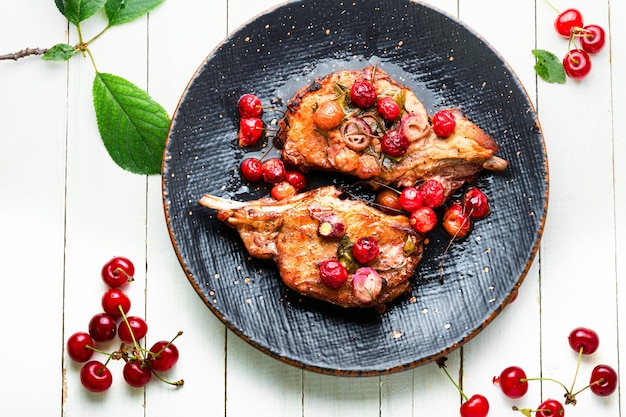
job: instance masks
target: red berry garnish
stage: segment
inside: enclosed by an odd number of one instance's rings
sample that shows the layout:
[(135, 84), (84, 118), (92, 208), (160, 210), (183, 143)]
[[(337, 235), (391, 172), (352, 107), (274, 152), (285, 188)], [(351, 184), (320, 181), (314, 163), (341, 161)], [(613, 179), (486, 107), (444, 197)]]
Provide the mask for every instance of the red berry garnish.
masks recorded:
[(132, 316), (126, 317), (126, 321), (123, 320), (119, 323), (117, 331), (118, 336), (122, 342), (127, 343), (133, 343), (133, 334), (136, 342), (138, 341), (146, 336), (148, 330), (148, 326), (144, 319), (140, 317)]
[(603, 47), (605, 43), (606, 37), (605, 32), (603, 28), (597, 25), (586, 25), (583, 29), (579, 31), (580, 42), (582, 49), (589, 53), (598, 53)]
[(410, 223), (413, 228), (417, 231), (421, 233), (426, 233), (431, 231), (435, 226), (437, 222), (437, 218), (435, 212), (429, 207), (421, 207), (416, 209), (411, 213), (410, 218)]
[(554, 24), (556, 31), (562, 36), (566, 38), (570, 37), (574, 29), (583, 27), (583, 18), (581, 12), (574, 8), (570, 8), (560, 13), (557, 17)]
[(499, 384), (500, 389), (507, 397), (515, 399), (520, 398), (526, 394), (528, 390), (528, 384), (527, 377), (523, 369), (517, 366), (511, 366), (504, 369), (501, 373), (499, 377), (494, 378), (494, 383)]
[(410, 213), (416, 209), (424, 206), (424, 197), (423, 192), (419, 189), (415, 187), (408, 187), (403, 189), (399, 197), (399, 201), (401, 208)]
[(95, 341), (100, 342), (106, 342), (111, 340), (115, 337), (117, 325), (113, 317), (106, 313), (100, 313), (93, 316), (90, 320), (88, 326), (88, 330), (90, 335)]
[(152, 372), (149, 366), (145, 362), (136, 360), (130, 360), (124, 364), (123, 371), (123, 377), (126, 382), (131, 386), (137, 388), (145, 386), (150, 380), (152, 376)]
[(150, 349), (151, 354), (149, 357), (150, 367), (156, 371), (163, 372), (172, 368), (177, 362), (179, 358), (179, 352), (177, 347), (173, 343), (166, 341), (157, 341)]
[(245, 94), (238, 100), (238, 108), (239, 114), (241, 118), (247, 118), (260, 117), (262, 113), (262, 104), (260, 99), (256, 95), (252, 94)]
[(381, 210), (387, 214), (398, 214), (402, 208), (400, 202), (400, 198), (397, 192), (393, 190), (389, 189), (384, 189), (377, 193), (375, 198), (375, 202), (381, 209)]
[(460, 410), (461, 417), (487, 417), (489, 409), (489, 404), (487, 398), (479, 394), (474, 394), (466, 401), (461, 405)]
[(263, 166), (262, 162), (258, 159), (254, 158), (248, 158), (243, 160), (241, 166), (241, 172), (242, 176), (246, 181), (251, 182), (260, 182), (263, 178)]
[(598, 349), (599, 345), (599, 337), (595, 331), (591, 329), (582, 327), (578, 327), (571, 331), (568, 337), (568, 341), (571, 348), (578, 353), (583, 353), (581, 354), (588, 355), (594, 353)]
[(564, 416), (564, 410), (563, 406), (559, 401), (552, 399), (548, 399), (541, 403), (536, 410), (535, 417), (560, 417)]
[(271, 158), (262, 163), (263, 180), (268, 183), (277, 184), (285, 180), (286, 170), (284, 164), (281, 159), (275, 158)]
[(581, 49), (574, 49), (569, 51), (567, 55), (563, 59), (563, 65), (566, 75), (571, 78), (577, 80), (584, 78), (591, 70), (591, 60), (587, 52)]
[(257, 144), (262, 135), (263, 131), (263, 123), (261, 119), (257, 117), (251, 117), (249, 118), (244, 118), (240, 119), (239, 133), (238, 136), (240, 146), (251, 146)]
[(351, 281), (353, 295), (360, 301), (364, 303), (371, 303), (378, 297), (383, 286), (383, 281), (378, 272), (370, 267), (360, 267), (354, 274)]
[(452, 135), (455, 129), (456, 125), (456, 119), (453, 113), (449, 110), (443, 109), (445, 110), (440, 110), (435, 113), (432, 118), (432, 124), (433, 130), (438, 137), (446, 138)]
[(601, 364), (596, 366), (592, 371), (590, 379), (590, 389), (595, 395), (602, 396), (608, 396), (615, 392), (617, 385), (617, 372), (610, 366)]
[(347, 281), (348, 277), (348, 273), (346, 269), (339, 261), (331, 259), (323, 261), (318, 266), (320, 274), (320, 278), (323, 284), (333, 289), (337, 289), (343, 285)]
[(84, 332), (77, 332), (70, 336), (67, 341), (67, 353), (69, 357), (73, 360), (77, 362), (85, 362), (89, 360), (93, 356), (94, 350), (89, 347), (94, 347), (94, 341), (88, 333)]
[(381, 150), (386, 154), (392, 157), (400, 157), (406, 153), (410, 144), (408, 139), (400, 132), (396, 129), (387, 131), (382, 137), (381, 140)]
[(336, 100), (329, 100), (322, 103), (315, 111), (312, 117), (314, 123), (317, 128), (324, 130), (329, 130), (339, 125), (345, 115), (343, 108)]
[(375, 105), (377, 100), (377, 94), (375, 86), (369, 81), (365, 80), (361, 80), (355, 82), (352, 86), (350, 92), (350, 99), (357, 107), (362, 108), (366, 108), (371, 107)]
[(464, 210), (460, 203), (452, 203), (445, 211), (442, 221), (442, 225), (445, 231), (451, 236), (456, 239), (462, 239), (468, 236), (472, 229), (472, 223), (470, 218)]
[(101, 272), (101, 276), (103, 280), (109, 287), (114, 288), (121, 287), (134, 279), (135, 268), (132, 262), (125, 257), (117, 256), (108, 261), (103, 267)]
[(466, 212), (472, 220), (476, 220), (481, 219), (485, 217), (490, 213), (490, 209), (487, 196), (479, 189), (474, 186), (466, 191), (463, 197), (463, 205)]
[(297, 193), (296, 188), (287, 181), (281, 181), (280, 183), (273, 185), (270, 193), (271, 197), (277, 200), (282, 200), (291, 197)]
[(102, 392), (107, 390), (112, 384), (112, 375), (109, 369), (100, 362), (94, 360), (84, 364), (80, 372), (80, 380), (82, 385), (88, 390), (92, 392)]
[(352, 252), (355, 259), (358, 263), (362, 264), (366, 264), (374, 260), (379, 253), (379, 248), (378, 243), (374, 237), (360, 237), (354, 244), (352, 248)]
[(441, 206), (443, 204), (445, 196), (445, 191), (442, 183), (437, 180), (432, 179), (425, 182), (419, 187), (422, 192), (424, 196), (424, 206), (434, 208)]
[(118, 318), (122, 317), (119, 307), (120, 305), (125, 315), (130, 310), (131, 304), (130, 300), (125, 293), (118, 289), (113, 288), (106, 291), (102, 297), (102, 305), (104, 312), (108, 314), (114, 318)]
[(379, 99), (377, 103), (377, 110), (380, 115), (386, 120), (391, 121), (398, 119), (401, 113), (400, 107), (397, 102), (391, 96), (386, 96)]
[(306, 186), (306, 179), (305, 175), (300, 172), (294, 171), (287, 171), (285, 174), (285, 180), (291, 184), (295, 189), (298, 192), (302, 191)]

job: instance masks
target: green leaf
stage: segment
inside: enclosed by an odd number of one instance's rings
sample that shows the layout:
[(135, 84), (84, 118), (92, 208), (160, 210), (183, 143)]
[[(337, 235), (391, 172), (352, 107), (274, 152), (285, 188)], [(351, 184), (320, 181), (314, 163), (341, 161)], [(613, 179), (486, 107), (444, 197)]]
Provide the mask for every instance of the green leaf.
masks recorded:
[(564, 84), (566, 81), (566, 75), (561, 61), (552, 53), (548, 51), (539, 49), (531, 50), (536, 59), (536, 63), (534, 67), (535, 71), (541, 78), (550, 83)]
[(76, 49), (72, 46), (68, 44), (61, 43), (55, 45), (48, 49), (42, 57), (43, 60), (52, 61), (67, 61), (76, 53)]
[(73, 24), (77, 25), (82, 21), (92, 16), (105, 5), (106, 0), (55, 0), (55, 3), (60, 12)]
[(146, 175), (157, 174), (161, 173), (161, 163), (167, 135), (169, 130), (170, 120), (165, 110), (144, 91), (130, 82), (118, 76), (110, 74), (97, 72), (93, 84), (93, 96), (98, 128), (105, 147), (113, 160), (122, 168), (133, 173)]
[(160, 4), (165, 0), (108, 0), (105, 5), (105, 12), (111, 26), (118, 25), (132, 21), (146, 14)]

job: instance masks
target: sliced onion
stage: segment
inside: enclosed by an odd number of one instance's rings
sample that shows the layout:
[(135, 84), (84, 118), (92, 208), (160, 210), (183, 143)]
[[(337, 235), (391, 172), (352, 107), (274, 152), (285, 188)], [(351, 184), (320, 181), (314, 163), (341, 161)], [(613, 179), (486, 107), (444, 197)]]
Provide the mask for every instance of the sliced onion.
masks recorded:
[(348, 148), (354, 151), (361, 151), (365, 149), (370, 145), (372, 137), (372, 130), (366, 121), (358, 117), (353, 117), (344, 123), (341, 128), (341, 135)]
[(401, 125), (401, 134), (403, 135), (411, 142), (415, 141), (423, 137), (428, 133), (429, 129), (429, 124), (427, 118), (420, 114), (416, 113), (409, 113), (402, 118)]

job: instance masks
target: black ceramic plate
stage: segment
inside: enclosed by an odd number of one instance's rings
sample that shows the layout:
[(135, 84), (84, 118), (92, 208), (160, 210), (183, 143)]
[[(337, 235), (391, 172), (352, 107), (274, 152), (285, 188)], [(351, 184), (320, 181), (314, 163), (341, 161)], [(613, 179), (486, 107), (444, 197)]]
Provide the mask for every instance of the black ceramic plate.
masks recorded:
[[(344, 375), (378, 375), (415, 367), (440, 357), (468, 341), (496, 317), (525, 277), (539, 244), (547, 209), (548, 185), (547, 157), (537, 117), (521, 84), (497, 52), (459, 21), (429, 6), (407, 0), (308, 0), (285, 3), (247, 23), (212, 51), (191, 80), (174, 115), (164, 159), (163, 194), (167, 222), (175, 250), (190, 283), (217, 317), (251, 345), (282, 361), (317, 372)], [(432, 113), (442, 106), (457, 106), (495, 138), (502, 148), (498, 155), (510, 161), (507, 171), (501, 174), (486, 173), (477, 180), (490, 199), (493, 214), (477, 223), (469, 239), (454, 243), (445, 256), (442, 284), (439, 269), (448, 238), (439, 231), (432, 233), (422, 262), (412, 282), (413, 292), (391, 304), (384, 313), (342, 309), (300, 297), (284, 287), (273, 262), (250, 259), (237, 233), (217, 221), (213, 211), (199, 207), (198, 200), (205, 192), (242, 201), (267, 195), (266, 186), (249, 187), (239, 176), (239, 163), (251, 153), (236, 146), (238, 119), (236, 107), (239, 96), (249, 92), (257, 94), (266, 106), (275, 106), (277, 111), (266, 110), (263, 117), (270, 130), (291, 94), (317, 77), (342, 68), (358, 69), (374, 64), (413, 89)], [(330, 181), (368, 199), (369, 192), (350, 185), (348, 180), (319, 175), (309, 177), (310, 188)]]

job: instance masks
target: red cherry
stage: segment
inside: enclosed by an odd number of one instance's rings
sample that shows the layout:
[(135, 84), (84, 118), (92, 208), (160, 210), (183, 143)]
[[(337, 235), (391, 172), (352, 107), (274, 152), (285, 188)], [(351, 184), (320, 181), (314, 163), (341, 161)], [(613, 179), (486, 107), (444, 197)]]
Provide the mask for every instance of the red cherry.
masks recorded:
[(386, 132), (381, 139), (381, 150), (386, 154), (392, 157), (400, 157), (406, 153), (410, 144), (408, 138), (398, 131), (394, 129)]
[(523, 369), (517, 366), (511, 366), (504, 369), (501, 373), (499, 377), (494, 378), (494, 383), (498, 383), (501, 390), (507, 397), (515, 399), (520, 398), (526, 394), (528, 390), (528, 384), (527, 377)]
[(302, 191), (306, 186), (306, 179), (305, 175), (299, 172), (295, 171), (287, 171), (285, 174), (285, 180), (291, 184), (295, 189), (298, 192)]
[(434, 208), (441, 206), (443, 204), (445, 196), (445, 191), (442, 183), (437, 180), (432, 179), (425, 182), (420, 186), (420, 190), (421, 190), (424, 196), (424, 206)]
[(440, 110), (433, 115), (432, 120), (432, 124), (433, 130), (438, 137), (446, 138), (452, 135), (455, 129), (456, 125), (456, 119), (454, 115), (450, 110), (444, 109), (445, 110)]
[(562, 36), (566, 38), (570, 37), (573, 29), (583, 27), (583, 18), (581, 12), (576, 9), (570, 8), (560, 13), (557, 17), (554, 24), (556, 31)]
[(472, 229), (472, 224), (471, 220), (464, 210), (460, 203), (452, 203), (445, 211), (442, 221), (442, 225), (445, 231), (451, 236), (456, 239), (462, 239), (468, 236)]
[(362, 108), (366, 108), (371, 107), (375, 105), (377, 100), (377, 94), (375, 86), (369, 81), (365, 80), (361, 80), (355, 82), (352, 86), (350, 92), (350, 99), (357, 107)]
[(400, 107), (397, 103), (391, 96), (386, 96), (379, 99), (377, 103), (377, 110), (380, 115), (386, 120), (391, 121), (398, 119), (401, 113)]
[(122, 317), (122, 313), (120, 311), (120, 305), (125, 315), (130, 310), (131, 304), (130, 300), (125, 293), (118, 289), (113, 288), (106, 291), (102, 297), (102, 305), (104, 312), (108, 314), (112, 317), (116, 319)]
[(145, 386), (150, 380), (152, 376), (151, 370), (148, 366), (141, 362), (137, 360), (130, 360), (124, 364), (123, 371), (123, 377), (126, 382), (131, 386), (137, 388)]
[(618, 377), (616, 371), (610, 366), (601, 364), (596, 366), (592, 371), (590, 379), (590, 389), (595, 395), (602, 396), (609, 396), (616, 390)]
[(580, 38), (580, 42), (582, 49), (589, 53), (596, 53), (600, 51), (603, 47), (605, 43), (606, 37), (605, 32), (603, 28), (597, 25), (588, 25), (578, 32)]
[(103, 267), (101, 272), (101, 276), (103, 280), (109, 287), (114, 288), (121, 287), (134, 279), (135, 268), (132, 262), (125, 257), (117, 256), (108, 261)]
[(578, 327), (571, 331), (568, 337), (568, 341), (571, 348), (578, 353), (582, 351), (582, 354), (587, 355), (594, 353), (598, 349), (599, 345), (599, 336), (594, 330), (587, 328), (582, 327)]
[(243, 160), (241, 166), (241, 172), (242, 176), (246, 181), (251, 182), (257, 182), (261, 181), (263, 177), (263, 173), (262, 162), (255, 158), (248, 158)]
[(275, 158), (271, 158), (262, 163), (263, 179), (266, 183), (277, 184), (285, 180), (286, 170), (284, 164), (281, 159)]
[(111, 340), (115, 337), (117, 325), (114, 318), (110, 315), (106, 313), (100, 313), (93, 316), (89, 322), (88, 329), (90, 335), (95, 341), (100, 342), (106, 342)]
[(107, 390), (112, 384), (112, 375), (109, 369), (100, 362), (94, 360), (84, 364), (80, 372), (80, 380), (83, 386), (88, 390), (92, 392), (102, 392)]
[(94, 350), (89, 347), (94, 347), (94, 342), (92, 338), (88, 333), (84, 332), (77, 332), (70, 336), (67, 341), (67, 353), (69, 357), (73, 360), (77, 362), (85, 362), (89, 360), (93, 356)]
[(435, 226), (437, 222), (437, 218), (435, 212), (429, 207), (420, 207), (412, 212), (410, 216), (410, 223), (413, 228), (417, 231), (421, 233), (427, 233), (432, 230)]
[(424, 206), (424, 196), (423, 192), (419, 189), (415, 187), (408, 187), (403, 189), (400, 195), (399, 200), (400, 206), (406, 211), (410, 213), (416, 209)]
[(581, 49), (572, 49), (563, 59), (563, 65), (566, 75), (571, 78), (577, 80), (584, 78), (591, 70), (591, 60), (587, 52)]
[(355, 259), (358, 263), (362, 264), (366, 264), (374, 260), (379, 253), (379, 248), (378, 243), (374, 237), (360, 237), (354, 244), (352, 248), (352, 252)]
[(476, 220), (481, 219), (485, 217), (490, 213), (490, 209), (487, 196), (480, 190), (476, 187), (472, 187), (465, 192), (463, 199), (463, 203), (465, 211), (466, 211), (471, 219)]
[(146, 336), (148, 329), (147, 323), (142, 318), (134, 316), (130, 316), (125, 319), (127, 321), (122, 320), (119, 324), (117, 331), (118, 336), (122, 342), (127, 343), (133, 343), (133, 334), (136, 342), (138, 341)]
[(560, 417), (564, 416), (564, 410), (563, 406), (559, 401), (552, 399), (548, 399), (541, 403), (536, 410), (535, 417)]
[(166, 341), (157, 341), (150, 349), (153, 355), (150, 355), (150, 367), (156, 371), (163, 372), (172, 368), (177, 362), (179, 358), (179, 350), (173, 343)]
[(460, 410), (461, 417), (487, 417), (489, 409), (489, 404), (487, 398), (479, 394), (475, 394), (466, 401), (461, 405)]
[(252, 94), (245, 94), (241, 96), (238, 102), (238, 109), (239, 113), (242, 118), (260, 117), (262, 113), (262, 105), (260, 99), (256, 95)]
[(294, 186), (287, 181), (283, 181), (279, 183), (274, 185), (273, 186), (270, 193), (271, 197), (278, 201), (294, 196), (297, 192)]
[(238, 136), (240, 146), (251, 146), (257, 144), (262, 135), (263, 131), (263, 123), (261, 119), (257, 117), (252, 117), (250, 118), (244, 118), (240, 119), (239, 133)]
[(346, 269), (338, 260), (330, 260), (322, 261), (318, 266), (320, 274), (320, 278), (323, 284), (333, 289), (337, 289), (343, 285), (347, 281), (348, 273)]

